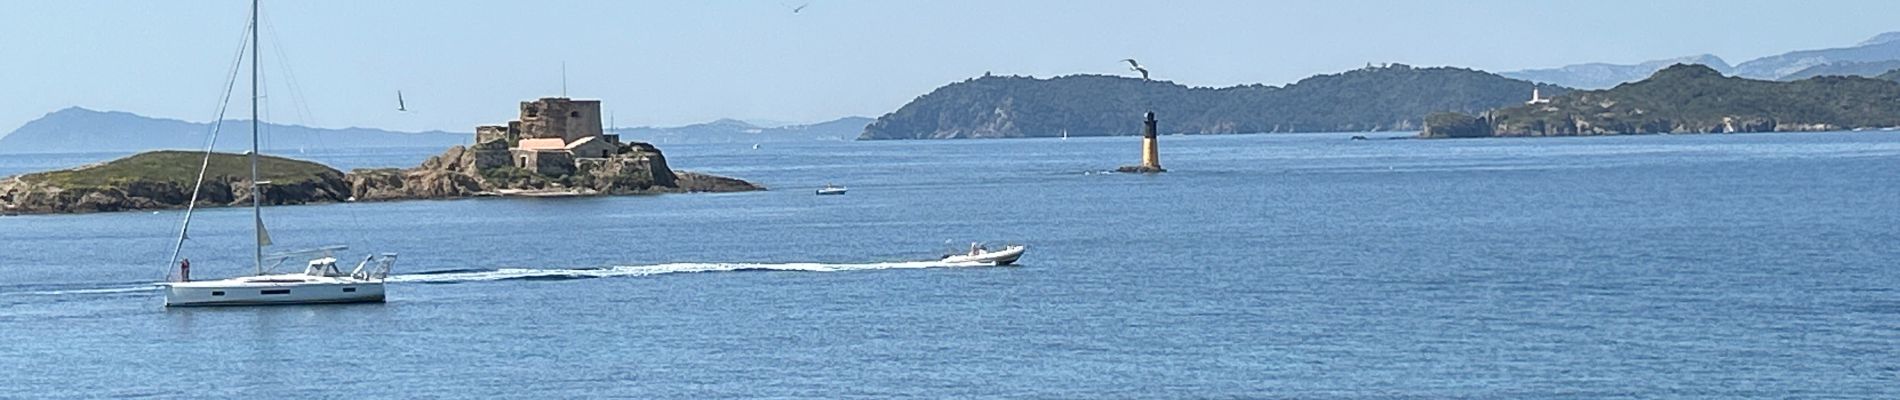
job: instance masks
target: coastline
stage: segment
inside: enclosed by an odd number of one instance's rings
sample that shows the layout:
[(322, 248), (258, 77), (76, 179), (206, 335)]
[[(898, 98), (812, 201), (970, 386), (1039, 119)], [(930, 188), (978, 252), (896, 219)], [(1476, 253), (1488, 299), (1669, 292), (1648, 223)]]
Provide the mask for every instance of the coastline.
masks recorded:
[[(261, 187), (266, 206), (337, 203), (453, 199), (479, 197), (565, 197), (761, 191), (767, 188), (741, 179), (667, 168), (658, 149), (647, 145), (626, 157), (618, 156), (603, 159), (601, 169), (563, 176), (514, 173), (507, 174), (485, 173), (473, 169), (473, 153), (458, 145), (410, 169), (358, 169), (345, 173), (317, 163), (267, 156), (269, 161), (302, 167), (296, 176)], [(62, 214), (182, 209), (192, 203), (192, 183), (151, 167), (154, 158), (170, 167), (181, 162), (176, 159), (202, 157), (200, 153), (161, 150), (59, 170), (23, 174), (0, 178), (0, 215)], [(198, 191), (197, 207), (248, 206), (250, 184), (229, 174), (208, 174)], [(242, 156), (214, 152), (215, 162)]]

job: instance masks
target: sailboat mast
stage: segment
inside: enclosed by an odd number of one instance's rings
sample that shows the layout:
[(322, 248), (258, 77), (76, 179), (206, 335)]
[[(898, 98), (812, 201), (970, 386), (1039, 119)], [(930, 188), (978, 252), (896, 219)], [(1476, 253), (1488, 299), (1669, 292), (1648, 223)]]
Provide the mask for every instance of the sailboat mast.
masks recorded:
[(252, 96), (251, 100), (252, 146), (249, 159), (251, 178), (251, 196), (254, 219), (254, 265), (257, 275), (263, 275), (262, 255), (263, 237), (261, 214), (261, 192), (258, 185), (259, 130), (260, 126), (258, 109), (259, 103), (258, 77), (259, 65), (261, 61), (259, 57), (261, 44), (259, 40), (260, 21), (259, 16), (259, 0), (253, 0), (251, 10), (251, 31), (252, 55), (251, 76)]

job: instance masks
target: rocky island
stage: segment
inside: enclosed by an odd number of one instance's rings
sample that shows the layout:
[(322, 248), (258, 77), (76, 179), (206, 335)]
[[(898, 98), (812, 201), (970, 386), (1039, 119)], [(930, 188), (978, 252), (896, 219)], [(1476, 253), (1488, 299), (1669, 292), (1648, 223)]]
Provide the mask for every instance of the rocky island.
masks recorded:
[[(751, 191), (765, 188), (739, 179), (672, 170), (658, 148), (644, 142), (621, 142), (616, 135), (601, 134), (597, 101), (546, 98), (522, 103), (522, 118), (504, 125), (479, 127), (474, 146), (455, 146), (410, 169), (360, 169), (345, 173), (317, 163), (270, 156), (259, 158), (264, 204), (277, 205), (338, 202), (443, 199), (482, 196), (559, 196)], [(0, 180), (0, 213), (17, 214), (98, 212), (185, 207), (189, 203), (201, 162), (206, 164), (204, 184), (197, 202), (200, 207), (242, 205), (250, 203), (249, 163), (246, 155), (237, 154), (178, 151), (156, 151), (66, 170), (20, 175)]]
[(1900, 127), (1900, 82), (1882, 79), (1845, 76), (1823, 76), (1789, 82), (1768, 81), (1726, 76), (1706, 66), (1678, 64), (1659, 71), (1646, 80), (1619, 85), (1607, 90), (1577, 91), (1545, 100), (1476, 114), (1444, 113), (1428, 117), (1420, 138), (1617, 135), (1622, 134), (1826, 131)]
[[(156, 151), (72, 169), (15, 176), (0, 180), (0, 213), (62, 213), (174, 208), (189, 204), (200, 163), (205, 162), (204, 153), (181, 151)], [(318, 163), (266, 156), (259, 160), (260, 179), (272, 182), (262, 188), (266, 205), (280, 205), (345, 201), (351, 191), (343, 173)], [(250, 200), (249, 165), (246, 155), (215, 153), (209, 160), (198, 204), (207, 206), (248, 205)]]
[(608, 157), (577, 159), (575, 170), (550, 173), (513, 166), (484, 166), (480, 161), (480, 150), (456, 146), (410, 169), (357, 169), (343, 176), (349, 188), (347, 201), (377, 201), (518, 195), (523, 196), (614, 195), (698, 192), (738, 192), (765, 189), (743, 180), (669, 169), (663, 154), (648, 143), (630, 142), (622, 144)]
[[(515, 169), (480, 171), (472, 168), (472, 152), (459, 145), (410, 169), (360, 169), (347, 173), (313, 162), (270, 156), (260, 158), (260, 170), (269, 184), (262, 186), (264, 204), (285, 205), (358, 201), (384, 201), (518, 195), (606, 195), (749, 191), (765, 189), (743, 180), (669, 169), (657, 149), (643, 143), (631, 143), (629, 156), (610, 159), (601, 168), (570, 175), (547, 176)], [(191, 190), (203, 152), (157, 151), (66, 170), (22, 175), (0, 179), (0, 214), (78, 213), (181, 208), (190, 202)], [(242, 154), (213, 153), (198, 203), (200, 207), (244, 206), (249, 204), (248, 162)]]

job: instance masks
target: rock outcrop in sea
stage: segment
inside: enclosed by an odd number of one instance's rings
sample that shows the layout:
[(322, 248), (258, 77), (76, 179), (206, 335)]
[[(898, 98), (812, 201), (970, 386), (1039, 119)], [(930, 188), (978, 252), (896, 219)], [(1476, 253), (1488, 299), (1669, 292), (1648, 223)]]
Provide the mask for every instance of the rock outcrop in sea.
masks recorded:
[(581, 161), (577, 172), (560, 176), (549, 176), (514, 168), (495, 168), (480, 170), (476, 168), (477, 153), (462, 146), (456, 146), (410, 169), (358, 169), (347, 175), (353, 201), (376, 201), (418, 199), (437, 199), (497, 195), (610, 195), (699, 192), (734, 192), (760, 190), (764, 188), (742, 180), (688, 172), (676, 172), (669, 168), (663, 154), (648, 143), (630, 142), (623, 145), (621, 152), (608, 158)]
[[(191, 202), (191, 194), (204, 153), (180, 151), (157, 151), (144, 153), (108, 162), (64, 170), (22, 175), (0, 179), (0, 213), (12, 214), (102, 212), (182, 207)], [(343, 172), (312, 162), (265, 156), (260, 161), (260, 171), (270, 171), (261, 178), (272, 183), (262, 187), (264, 202), (267, 206), (345, 201), (351, 190)], [(210, 160), (198, 201), (201, 206), (249, 205), (251, 188), (246, 155), (216, 153)]]
[[(266, 171), (263, 201), (268, 205), (459, 198), (480, 196), (599, 195), (753, 191), (765, 188), (742, 180), (669, 169), (661, 152), (647, 143), (626, 143), (620, 153), (608, 157), (582, 160), (581, 169), (572, 174), (549, 176), (512, 168), (493, 169), (478, 173), (474, 167), (474, 152), (457, 145), (411, 169), (358, 169), (347, 174), (317, 163), (270, 156), (262, 158), (262, 171)], [(157, 151), (67, 170), (22, 175), (0, 179), (0, 214), (76, 213), (181, 208), (191, 202), (191, 190), (203, 152)], [(198, 202), (199, 207), (240, 206), (249, 204), (248, 161), (243, 154), (214, 153)]]

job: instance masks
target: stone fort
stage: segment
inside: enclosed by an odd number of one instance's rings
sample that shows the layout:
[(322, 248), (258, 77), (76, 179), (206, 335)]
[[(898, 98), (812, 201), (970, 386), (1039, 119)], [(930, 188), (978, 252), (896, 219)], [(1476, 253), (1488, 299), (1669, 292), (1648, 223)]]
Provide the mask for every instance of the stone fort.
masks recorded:
[(484, 170), (510, 166), (544, 175), (555, 176), (570, 174), (593, 164), (597, 164), (630, 148), (621, 143), (618, 134), (605, 134), (602, 129), (600, 100), (578, 100), (561, 97), (548, 97), (520, 103), (519, 118), (502, 125), (477, 126), (474, 149), (477, 169)]

